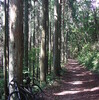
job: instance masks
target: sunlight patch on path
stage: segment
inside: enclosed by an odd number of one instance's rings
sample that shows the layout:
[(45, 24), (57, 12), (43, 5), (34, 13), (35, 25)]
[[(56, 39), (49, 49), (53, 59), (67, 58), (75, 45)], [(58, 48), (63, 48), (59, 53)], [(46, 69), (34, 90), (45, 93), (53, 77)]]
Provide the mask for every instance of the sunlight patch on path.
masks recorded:
[(78, 85), (84, 84), (83, 83), (83, 81), (73, 81), (71, 82), (63, 82), (66, 84)]
[(90, 92), (94, 91), (99, 90), (99, 87), (95, 87), (91, 89), (84, 89), (81, 91), (63, 91), (59, 93), (54, 93), (52, 94), (58, 96), (56, 95), (61, 95), (74, 94), (86, 92)]
[(69, 83), (74, 85), (83, 84), (83, 82), (81, 81), (75, 81), (73, 82), (69, 82)]
[(60, 95), (73, 94), (80, 93), (82, 91), (65, 91), (58, 93), (54, 93), (54, 95)]

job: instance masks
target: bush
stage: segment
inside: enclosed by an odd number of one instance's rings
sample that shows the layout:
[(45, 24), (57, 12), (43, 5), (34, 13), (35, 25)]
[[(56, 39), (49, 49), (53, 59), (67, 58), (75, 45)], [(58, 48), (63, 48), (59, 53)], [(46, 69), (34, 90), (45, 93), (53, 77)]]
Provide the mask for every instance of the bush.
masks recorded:
[(99, 72), (99, 51), (96, 49), (91, 48), (95, 46), (89, 45), (91, 44), (86, 44), (83, 48), (81, 52), (79, 53), (78, 57), (78, 61), (84, 65), (87, 66), (85, 67), (92, 71)]

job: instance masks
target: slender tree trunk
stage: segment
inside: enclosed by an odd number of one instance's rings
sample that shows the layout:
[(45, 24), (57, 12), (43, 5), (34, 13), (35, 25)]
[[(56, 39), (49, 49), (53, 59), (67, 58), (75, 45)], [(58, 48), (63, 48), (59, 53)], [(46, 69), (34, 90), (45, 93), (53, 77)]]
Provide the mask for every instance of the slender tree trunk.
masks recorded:
[(33, 39), (33, 48), (35, 48), (35, 29), (36, 31), (35, 26), (36, 28), (35, 23), (35, 18), (36, 20), (35, 16), (36, 18), (35, 11), (36, 11), (35, 0), (34, 1), (34, 26)]
[(49, 34), (48, 32), (49, 38), (48, 44), (49, 48), (48, 46), (49, 50), (48, 48), (48, 55), (49, 53), (48, 57), (49, 67), (49, 73), (51, 73), (51, 0), (49, 0)]
[[(31, 56), (29, 60), (29, 74), (31, 75)], [(33, 40), (31, 39), (31, 35), (30, 35), (30, 44), (29, 45), (30, 45), (30, 52), (31, 52), (31, 43), (32, 41), (31, 40)], [(31, 33), (30, 33), (31, 34)]]
[(63, 0), (63, 10), (62, 8), (63, 12), (63, 20), (62, 25), (63, 23), (63, 27), (62, 31), (63, 29), (62, 36), (62, 60), (64, 64), (65, 61), (65, 45), (64, 32), (65, 23), (64, 20), (64, 16), (65, 10), (64, 12), (65, 8), (65, 0)]
[(4, 40), (3, 39), (4, 43), (4, 52), (3, 59), (4, 73), (4, 90), (5, 96), (5, 100), (7, 99), (7, 73), (8, 63), (9, 59), (8, 58), (9, 54), (8, 45), (8, 38), (9, 32), (8, 19), (9, 15), (8, 17), (9, 7), (9, 0), (5, 0), (5, 33), (3, 38)]
[(40, 78), (41, 82), (46, 82), (46, 9), (45, 11), (46, 7), (46, 0), (42, 0), (42, 30), (41, 43), (41, 49), (40, 62)]
[(62, 0), (59, 0), (58, 15), (58, 62), (59, 70), (61, 70), (61, 13), (62, 15), (61, 10), (62, 4)]
[(55, 23), (55, 27), (54, 40), (54, 46), (53, 44), (54, 47), (53, 57), (54, 55), (53, 59), (54, 69), (55, 76), (59, 76), (60, 75), (59, 70), (58, 61), (57, 57), (58, 59), (58, 0), (55, 0), (54, 3), (54, 17)]
[(24, 37), (24, 66), (27, 71), (28, 71), (28, 34), (29, 30), (28, 21), (28, 0), (23, 1), (25, 2), (25, 17), (24, 15), (25, 19), (24, 17), (25, 21), (24, 19), (25, 23), (25, 27), (23, 28), (25, 28)]
[(38, 23), (37, 30), (37, 46), (38, 50), (36, 59), (37, 65), (37, 73), (36, 77), (38, 81), (39, 77), (39, 62), (38, 64), (39, 60), (39, 43), (40, 31), (40, 19), (39, 21), (40, 17), (40, 15), (39, 17), (40, 13), (40, 11), (39, 13), (40, 9), (39, 5), (40, 6), (38, 2), (38, 6), (37, 7), (38, 7), (37, 12), (37, 25)]
[(51, 21), (49, 27), (50, 28), (49, 35), (49, 70), (51, 74)]
[(36, 28), (35, 23), (35, 18), (36, 20), (35, 16), (36, 18), (35, 11), (36, 11), (35, 6), (36, 8), (35, 3), (37, 1), (34, 0), (34, 26), (33, 39), (33, 51), (34, 49), (33, 54), (33, 82), (34, 84), (35, 71), (35, 61), (36, 51), (35, 44), (36, 46), (35, 41), (35, 32), (36, 34), (35, 29), (36, 31), (35, 26)]
[[(29, 41), (29, 44), (28, 49), (29, 47), (29, 52), (32, 52), (32, 23), (31, 22), (32, 18), (32, 14), (30, 12), (29, 14), (29, 10), (28, 12), (29, 16), (28, 14), (28, 21), (29, 19), (28, 23), (28, 27), (29, 31), (28, 29), (29, 36), (28, 34)], [(29, 59), (29, 64), (28, 62), (29, 68), (29, 75), (33, 74), (31, 73), (32, 71), (31, 66), (32, 68), (32, 62), (31, 58), (33, 57), (29, 56), (28, 61)], [(27, 4), (32, 5), (32, 1), (30, 0), (27, 2), (29, 3)], [(30, 9), (31, 10), (31, 6), (29, 9), (29, 7), (28, 5), (28, 10)]]
[(68, 59), (68, 31), (66, 34), (66, 63)]
[(49, 4), (48, 0), (46, 0), (45, 6), (46, 8), (45, 7), (46, 12), (45, 10), (46, 14), (46, 72), (48, 75), (48, 57), (49, 45), (48, 46), (49, 38)]
[[(22, 72), (23, 68), (22, 70), (23, 66), (23, 0), (11, 0), (10, 2), (9, 9), (10, 13), (9, 11), (9, 83), (15, 76), (19, 84), (20, 83), (21, 85), (22, 81)], [(13, 90), (13, 88), (11, 85), (9, 88), (9, 92), (10, 94)], [(15, 99), (10, 99), (13, 100)]]

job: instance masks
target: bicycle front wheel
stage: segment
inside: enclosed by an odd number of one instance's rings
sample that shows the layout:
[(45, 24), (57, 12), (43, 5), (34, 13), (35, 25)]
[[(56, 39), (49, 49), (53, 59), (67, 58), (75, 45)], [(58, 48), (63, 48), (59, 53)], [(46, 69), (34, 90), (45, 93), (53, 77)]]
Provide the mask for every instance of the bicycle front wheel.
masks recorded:
[(8, 100), (27, 100), (27, 98), (24, 93), (20, 92), (19, 94), (19, 91), (15, 91), (13, 92), (8, 96)]

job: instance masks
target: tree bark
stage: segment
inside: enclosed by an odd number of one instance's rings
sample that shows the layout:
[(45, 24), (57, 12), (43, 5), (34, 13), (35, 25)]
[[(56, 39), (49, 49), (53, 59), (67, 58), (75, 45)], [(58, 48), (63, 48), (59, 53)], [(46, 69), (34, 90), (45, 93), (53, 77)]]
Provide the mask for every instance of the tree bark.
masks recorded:
[(61, 13), (62, 15), (61, 10), (62, 4), (62, 0), (59, 0), (58, 15), (58, 66), (60, 71), (61, 69)]
[(24, 66), (27, 72), (28, 70), (28, 34), (29, 30), (28, 17), (28, 0), (26, 0), (24, 1), (25, 5), (25, 13), (24, 17), (26, 17), (24, 19), (25, 23), (24, 21), (25, 26), (24, 29), (25, 27), (24, 38)]
[[(9, 82), (15, 77), (20, 85), (22, 82), (22, 76), (23, 60), (23, 0), (11, 0), (9, 6)], [(10, 94), (13, 90), (13, 88), (11, 85), (9, 88), (9, 92)]]
[(4, 88), (5, 100), (7, 99), (6, 95), (7, 97), (7, 70), (9, 58), (8, 60), (9, 53), (8, 46), (8, 42), (9, 30), (8, 21), (9, 15), (8, 17), (9, 9), (9, 0), (5, 0), (5, 33), (3, 37), (4, 45), (4, 51), (3, 60), (3, 64), (4, 68), (3, 66), (4, 74)]
[(55, 0), (54, 3), (54, 16), (55, 24), (55, 28), (54, 32), (55, 30), (54, 37), (54, 43), (53, 47), (54, 45), (54, 49), (53, 52), (54, 50), (53, 55), (55, 57), (53, 57), (54, 71), (55, 76), (59, 76), (60, 75), (59, 71), (58, 60), (58, 31), (59, 33), (58, 26), (58, 0)]
[(46, 0), (42, 0), (42, 30), (41, 43), (41, 49), (40, 62), (40, 78), (41, 82), (46, 82), (46, 9), (45, 11), (46, 7)]
[(48, 46), (49, 40), (49, 4), (48, 0), (46, 0), (45, 6), (46, 8), (45, 7), (46, 12), (45, 10), (46, 14), (46, 74), (48, 74), (48, 57), (49, 45)]

